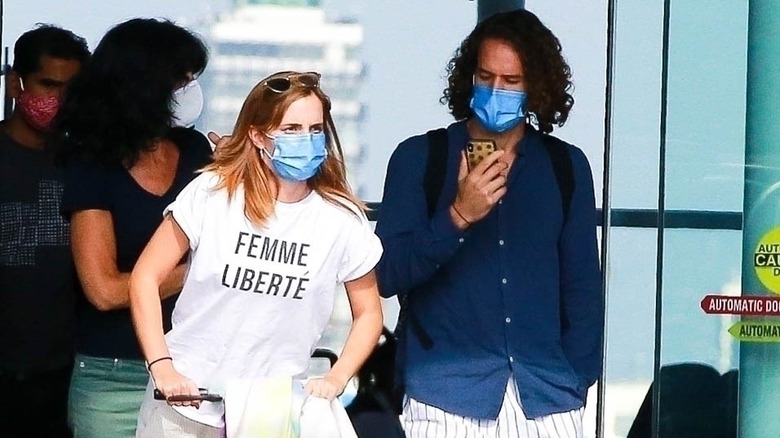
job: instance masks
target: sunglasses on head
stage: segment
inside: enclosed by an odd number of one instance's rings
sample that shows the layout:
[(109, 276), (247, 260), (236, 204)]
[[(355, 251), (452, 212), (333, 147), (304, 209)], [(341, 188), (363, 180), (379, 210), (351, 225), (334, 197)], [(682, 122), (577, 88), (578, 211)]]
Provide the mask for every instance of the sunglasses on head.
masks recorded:
[(289, 90), (293, 85), (308, 88), (317, 88), (319, 85), (321, 75), (316, 72), (307, 72), (303, 73), (292, 73), (284, 77), (277, 77), (266, 80), (263, 84), (271, 90), (278, 93), (283, 93)]

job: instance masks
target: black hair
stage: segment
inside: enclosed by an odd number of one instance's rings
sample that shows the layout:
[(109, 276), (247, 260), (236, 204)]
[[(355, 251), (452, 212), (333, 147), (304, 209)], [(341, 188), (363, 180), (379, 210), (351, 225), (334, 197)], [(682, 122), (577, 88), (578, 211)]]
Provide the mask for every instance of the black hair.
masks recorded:
[(171, 126), (173, 115), (173, 91), (188, 81), (191, 75), (198, 76), (205, 68), (208, 61), (208, 51), (202, 40), (192, 32), (167, 20), (135, 18), (114, 26), (102, 38), (89, 61), (71, 85), (55, 121), (54, 138), (63, 158), (78, 154), (86, 155), (105, 164), (119, 164), (130, 167), (136, 162), (140, 153), (153, 147), (153, 140), (165, 137)]
[(500, 40), (512, 46), (522, 61), (526, 86), (528, 115), (532, 122), (536, 122), (541, 131), (547, 133), (552, 132), (554, 125), (563, 126), (575, 101), (570, 93), (573, 87), (570, 68), (563, 57), (560, 43), (556, 36), (531, 12), (524, 9), (494, 14), (479, 23), (462, 43), (448, 64), (448, 85), (440, 101), (447, 104), (455, 120), (462, 120), (472, 117), (473, 113), (469, 105), (473, 89), (473, 76), (477, 67), (480, 49), (483, 42), (488, 39)]
[(60, 59), (75, 60), (83, 64), (88, 60), (90, 54), (86, 40), (70, 31), (50, 24), (38, 24), (37, 27), (22, 34), (14, 44), (14, 59), (12, 70), (22, 78), (41, 69), (41, 57), (46, 56)]

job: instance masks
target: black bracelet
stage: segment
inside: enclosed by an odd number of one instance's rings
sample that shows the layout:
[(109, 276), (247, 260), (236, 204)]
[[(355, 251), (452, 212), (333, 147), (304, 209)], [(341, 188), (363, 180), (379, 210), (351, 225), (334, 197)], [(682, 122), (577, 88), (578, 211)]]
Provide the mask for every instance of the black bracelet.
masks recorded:
[(161, 357), (152, 361), (147, 364), (147, 368), (151, 373), (151, 366), (158, 362), (165, 360), (172, 360), (172, 357), (168, 356), (164, 356), (166, 357)]

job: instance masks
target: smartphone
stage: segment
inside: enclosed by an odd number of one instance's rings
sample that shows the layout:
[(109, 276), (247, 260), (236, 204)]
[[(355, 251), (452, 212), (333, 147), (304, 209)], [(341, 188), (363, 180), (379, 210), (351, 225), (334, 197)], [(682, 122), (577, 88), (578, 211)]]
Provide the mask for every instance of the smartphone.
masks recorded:
[[(222, 401), (222, 396), (215, 394), (209, 393), (207, 389), (203, 388), (199, 388), (200, 394), (195, 396), (189, 395), (175, 395), (167, 398), (168, 401), (176, 402), (187, 401), (196, 401), (198, 400), (203, 401), (218, 402)], [(155, 388), (154, 393), (154, 400), (166, 400), (166, 398), (162, 392)]]
[(466, 147), (467, 162), (469, 171), (473, 170), (483, 159), (496, 150), (496, 143), (492, 140), (488, 140), (474, 139), (467, 142)]

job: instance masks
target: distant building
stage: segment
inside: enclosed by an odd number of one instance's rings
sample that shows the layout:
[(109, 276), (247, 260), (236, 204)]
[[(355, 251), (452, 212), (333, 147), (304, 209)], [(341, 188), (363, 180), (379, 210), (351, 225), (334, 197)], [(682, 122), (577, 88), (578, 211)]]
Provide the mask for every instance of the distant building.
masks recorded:
[(365, 112), (360, 99), (360, 90), (364, 75), (364, 67), (359, 54), (363, 38), (363, 27), (352, 20), (328, 21), (319, 0), (235, 0), (233, 10), (220, 18), (209, 28), (208, 37), (211, 48), (211, 57), (207, 71), (202, 80), (206, 96), (205, 118), (208, 122), (208, 129), (223, 133), (231, 132), (242, 103), (253, 86), (264, 77), (279, 70), (316, 71), (322, 74), (322, 87), (332, 98), (332, 113), (346, 158), (351, 185), (360, 197), (364, 191), (359, 172), (365, 153), (360, 134)]

